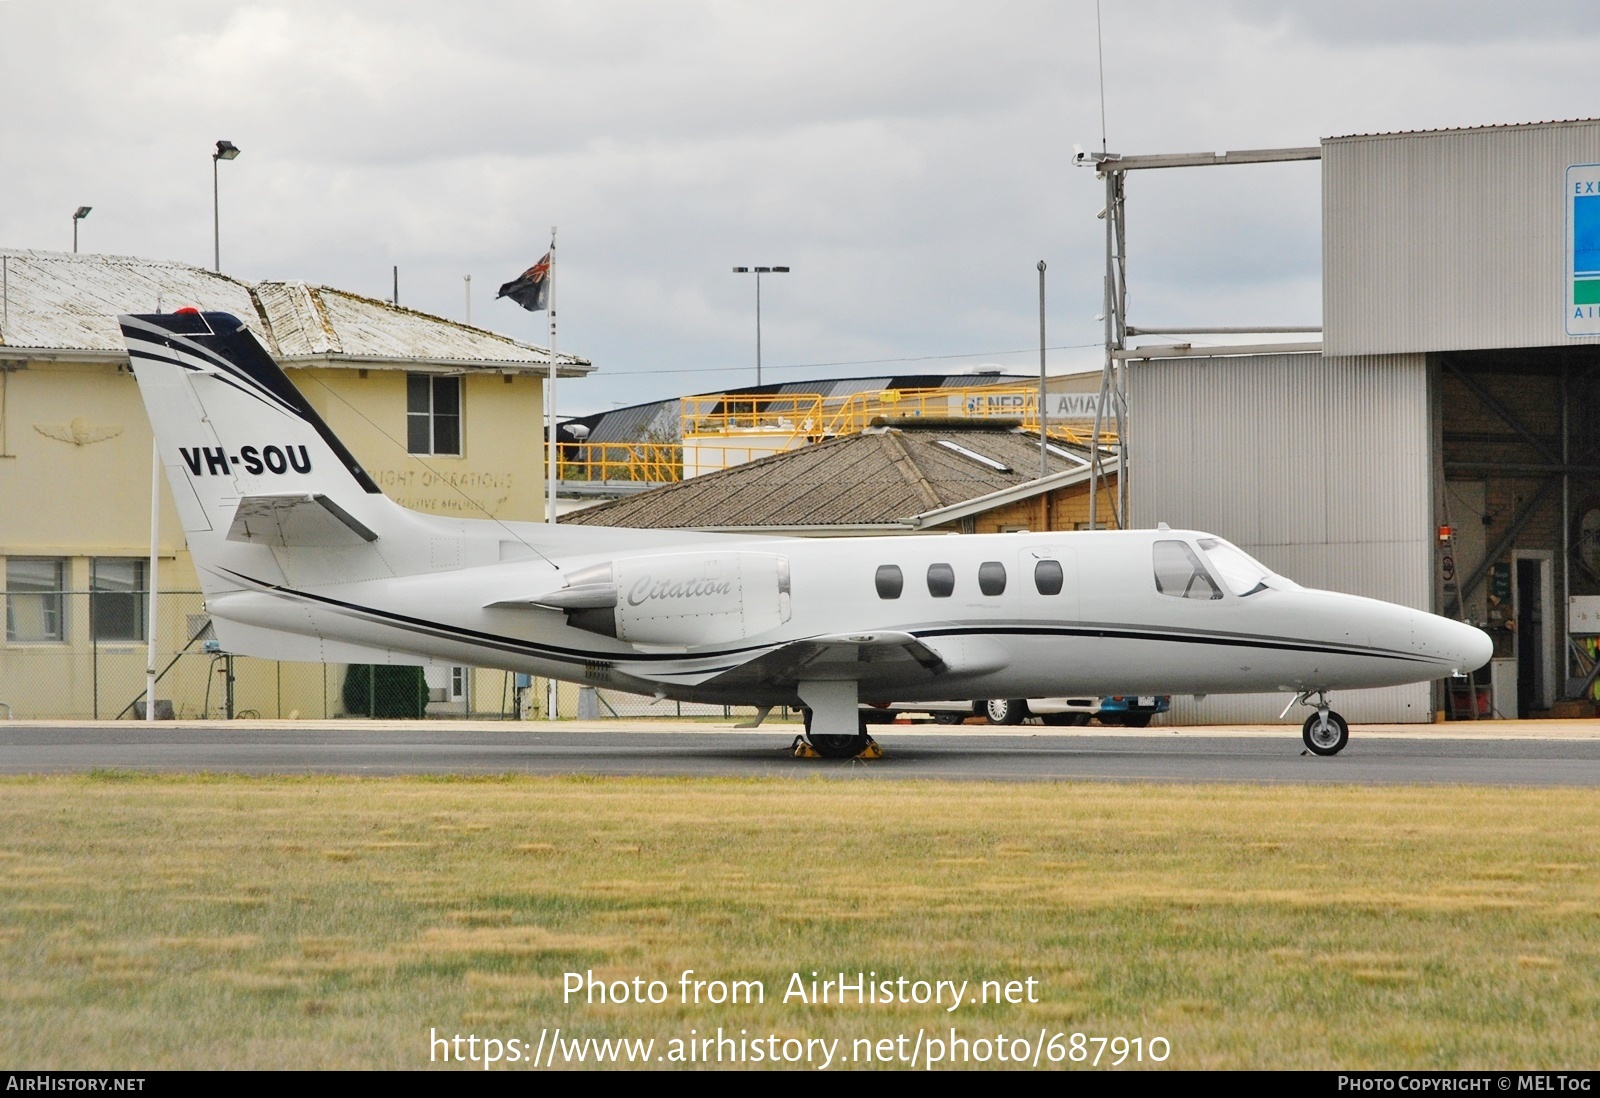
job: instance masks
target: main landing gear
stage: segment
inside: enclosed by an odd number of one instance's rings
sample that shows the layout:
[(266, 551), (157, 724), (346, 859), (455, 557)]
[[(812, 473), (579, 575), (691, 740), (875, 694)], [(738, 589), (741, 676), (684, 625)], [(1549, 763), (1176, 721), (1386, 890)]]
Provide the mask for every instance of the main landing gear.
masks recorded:
[(867, 732), (866, 722), (857, 705), (857, 684), (852, 681), (809, 681), (800, 683), (798, 692), (804, 705), (802, 709), (805, 731), (804, 740), (796, 745), (795, 755), (837, 759), (864, 757), (881, 758), (882, 751)]
[(800, 757), (818, 757), (826, 759), (871, 758), (882, 758), (882, 750), (868, 733), (865, 718), (861, 719), (859, 731), (855, 734), (829, 734), (812, 731), (813, 715), (811, 709), (803, 709), (802, 714), (806, 735), (795, 744), (795, 756)]
[(1315, 712), (1304, 721), (1303, 728), (1303, 740), (1309, 752), (1321, 756), (1331, 756), (1337, 754), (1346, 746), (1349, 737), (1348, 724), (1342, 716), (1331, 710), (1324, 691), (1318, 690), (1301, 693), (1296, 700), (1301, 704), (1314, 705), (1307, 700), (1314, 693), (1319, 700), (1314, 704)]

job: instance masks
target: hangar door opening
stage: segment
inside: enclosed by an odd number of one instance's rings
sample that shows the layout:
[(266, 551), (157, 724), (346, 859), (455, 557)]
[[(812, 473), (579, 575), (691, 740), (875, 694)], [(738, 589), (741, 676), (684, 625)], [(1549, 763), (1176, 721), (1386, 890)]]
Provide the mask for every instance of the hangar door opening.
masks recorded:
[(1429, 357), (1437, 399), (1438, 460), (1445, 484), (1437, 503), (1437, 523), (1453, 537), (1441, 537), (1436, 573), (1440, 613), (1462, 617), (1487, 630), (1496, 644), (1491, 665), (1473, 675), (1474, 689), (1489, 697), (1494, 715), (1509, 718), (1588, 714), (1565, 711), (1575, 702), (1584, 707), (1596, 697), (1594, 682), (1585, 687), (1600, 643), (1600, 525), (1600, 347), (1574, 347), (1440, 353)]

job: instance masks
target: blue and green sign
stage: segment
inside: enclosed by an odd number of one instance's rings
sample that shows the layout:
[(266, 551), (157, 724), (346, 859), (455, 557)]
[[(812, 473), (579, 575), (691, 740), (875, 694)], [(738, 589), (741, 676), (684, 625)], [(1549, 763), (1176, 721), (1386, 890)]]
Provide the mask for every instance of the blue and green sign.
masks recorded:
[(1600, 335), (1600, 164), (1570, 166), (1566, 171), (1567, 212), (1566, 273), (1568, 296), (1566, 304), (1566, 332), (1570, 335)]

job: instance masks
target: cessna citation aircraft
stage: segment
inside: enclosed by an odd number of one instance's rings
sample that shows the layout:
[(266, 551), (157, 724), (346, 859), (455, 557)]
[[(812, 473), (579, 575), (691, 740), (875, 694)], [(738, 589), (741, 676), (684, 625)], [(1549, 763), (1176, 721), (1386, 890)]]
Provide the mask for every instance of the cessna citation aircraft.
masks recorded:
[(1349, 729), (1326, 701), (1327, 691), (1419, 682), (1470, 671), (1490, 658), (1489, 637), (1464, 624), (1381, 601), (1309, 589), (1274, 574), (1220, 537), (1184, 530), (817, 539), (573, 527), (422, 515), (389, 500), (236, 316), (185, 310), (175, 313), (119, 318), (219, 642), (226, 651), (292, 661), (490, 666), (682, 700), (803, 707), (809, 744), (826, 757), (852, 757), (869, 747), (859, 701), (1282, 691), (1315, 708), (1303, 727), (1309, 750), (1329, 756), (1345, 747)]

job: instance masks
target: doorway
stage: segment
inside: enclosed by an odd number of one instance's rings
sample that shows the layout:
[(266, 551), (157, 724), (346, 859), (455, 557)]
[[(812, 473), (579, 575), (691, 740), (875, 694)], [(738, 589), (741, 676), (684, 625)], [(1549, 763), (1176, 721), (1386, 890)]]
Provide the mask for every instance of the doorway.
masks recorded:
[(1551, 589), (1551, 555), (1547, 551), (1514, 554), (1514, 573), (1517, 676), (1517, 717), (1527, 719), (1537, 711), (1548, 709), (1554, 700), (1554, 616), (1550, 613)]

